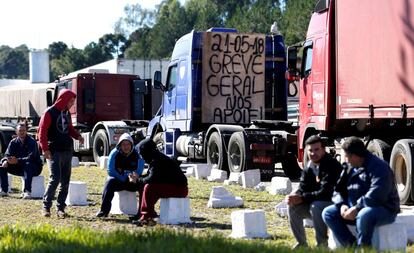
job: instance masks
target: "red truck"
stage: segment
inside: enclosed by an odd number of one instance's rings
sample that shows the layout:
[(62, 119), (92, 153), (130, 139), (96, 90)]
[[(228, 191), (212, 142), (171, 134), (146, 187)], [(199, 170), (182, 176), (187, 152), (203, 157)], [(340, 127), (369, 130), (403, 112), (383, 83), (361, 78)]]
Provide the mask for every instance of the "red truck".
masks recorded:
[[(292, 47), (288, 49), (288, 78), (299, 80), (300, 88), (298, 146), (300, 159), (306, 160), (304, 153), (304, 142), (308, 136), (318, 133), (327, 138), (331, 151), (341, 158), (340, 143), (345, 138), (352, 135), (359, 136), (367, 141), (368, 149), (388, 162), (394, 171), (401, 202), (405, 203), (414, 200), (413, 182), (414, 132), (414, 0), (393, 1), (385, 0), (324, 0), (318, 2), (309, 24), (306, 39), (301, 47)], [(300, 61), (297, 56), (299, 51), (303, 52)]]
[(3, 124), (0, 128), (0, 146), (3, 152), (14, 130), (3, 122), (10, 122), (22, 120), (28, 120), (34, 132), (36, 130), (41, 116), (48, 106), (52, 105), (61, 89), (68, 88), (77, 94), (75, 105), (71, 109), (72, 123), (80, 131), (85, 141), (83, 145), (75, 141), (74, 150), (78, 156), (93, 155), (95, 161), (99, 163), (99, 157), (108, 155), (110, 151), (116, 144), (120, 135), (125, 132), (130, 132), (137, 142), (146, 136), (147, 120), (151, 119), (159, 107), (161, 98), (152, 92), (150, 80), (141, 80), (137, 75), (130, 75), (99, 73), (82, 73), (71, 76), (64, 77), (54, 83), (46, 84), (12, 85), (0, 87), (0, 118)]

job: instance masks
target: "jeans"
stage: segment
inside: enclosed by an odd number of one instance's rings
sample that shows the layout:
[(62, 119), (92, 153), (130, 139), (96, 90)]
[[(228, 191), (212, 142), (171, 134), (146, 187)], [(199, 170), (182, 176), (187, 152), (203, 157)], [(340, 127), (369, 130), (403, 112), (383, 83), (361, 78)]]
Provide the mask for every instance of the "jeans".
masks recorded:
[(310, 204), (308, 203), (303, 203), (296, 205), (288, 206), (288, 216), (290, 225), (292, 232), (299, 245), (307, 246), (307, 241), (305, 231), (303, 225), (303, 218), (312, 218), (313, 223), (315, 231), (316, 240), (318, 246), (326, 246), (328, 238), (327, 233), (327, 228), (325, 224), (322, 219), (322, 212), (325, 207), (330, 205), (333, 203), (329, 201), (315, 201)]
[(18, 176), (22, 176), (24, 180), (24, 192), (31, 192), (32, 181), (32, 177), (40, 175), (42, 170), (42, 166), (39, 165), (32, 162), (22, 162), (24, 163), (12, 164), (8, 164), (8, 167), (6, 167), (0, 168), (0, 173), (1, 187), (6, 193), (9, 186), (8, 183), (7, 173)]
[(49, 182), (46, 189), (43, 199), (43, 207), (46, 209), (50, 209), (52, 205), (52, 201), (55, 195), (56, 190), (60, 182), (59, 194), (58, 192), (57, 205), (58, 210), (64, 211), (66, 206), (65, 202), (67, 197), (71, 174), (72, 151), (57, 151), (52, 154), (52, 159), (47, 161), (48, 166), (50, 173)]
[[(340, 206), (336, 205), (332, 205), (326, 208), (325, 208), (322, 214), (323, 219), (341, 245), (345, 247), (353, 245), (356, 242), (358, 246), (371, 246), (372, 242), (371, 241), (375, 226), (380, 226), (394, 222), (397, 214), (383, 207), (365, 207), (358, 212), (355, 222), (343, 219), (340, 213)], [(358, 236), (357, 240), (348, 229), (347, 225), (356, 225), (357, 235)]]
[[(111, 208), (111, 202), (114, 196), (115, 191), (116, 192), (122, 191), (124, 190), (132, 192), (138, 192), (140, 197), (142, 196), (143, 186), (143, 184), (139, 183), (132, 183), (127, 180), (127, 181), (123, 182), (117, 179), (112, 177), (108, 177), (108, 179), (106, 180), (104, 188), (102, 197), (102, 201), (101, 212), (107, 214), (110, 212)], [(141, 215), (140, 214), (141, 208), (141, 202), (139, 199), (138, 204), (138, 211), (137, 216)]]

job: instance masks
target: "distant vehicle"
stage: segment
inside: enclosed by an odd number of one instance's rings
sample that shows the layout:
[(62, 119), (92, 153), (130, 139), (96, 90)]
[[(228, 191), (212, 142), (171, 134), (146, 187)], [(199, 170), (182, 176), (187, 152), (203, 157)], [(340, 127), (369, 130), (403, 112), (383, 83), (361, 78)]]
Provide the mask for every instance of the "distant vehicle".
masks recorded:
[(296, 128), (287, 119), (287, 83), (285, 78), (286, 60), (284, 41), (282, 35), (241, 34), (234, 29), (214, 28), (206, 32), (192, 32), (180, 38), (176, 43), (169, 66), (165, 86), (161, 81), (161, 73), (157, 72), (154, 77), (154, 87), (164, 90), (162, 107), (156, 117), (151, 121), (146, 134), (155, 140), (161, 150), (171, 157), (184, 157), (188, 160), (201, 160), (213, 165), (213, 168), (235, 172), (240, 172), (251, 169), (260, 169), (263, 180), (272, 178), (276, 163), (281, 163), (285, 173), (291, 178), (299, 178), (301, 170), (296, 160)]
[[(414, 45), (413, 40), (414, 14), (414, 1), (410, 0), (401, 1), (373, 0), (360, 1), (356, 0), (324, 0), (318, 2), (310, 21), (305, 42), (300, 48), (293, 47), (288, 49), (289, 80), (300, 80), (300, 86), (298, 146), (299, 159), (307, 160), (304, 142), (311, 134), (319, 134), (327, 139), (330, 149), (339, 159), (343, 159), (339, 144), (347, 137), (354, 135), (367, 139), (368, 150), (389, 162), (394, 172), (401, 203), (414, 201), (413, 181), (414, 151)], [(299, 49), (304, 52), (300, 61), (301, 69), (297, 68), (297, 56)]]
[(21, 120), (26, 120), (30, 122), (32, 132), (36, 131), (42, 113), (54, 103), (60, 90), (64, 88), (70, 89), (77, 94), (75, 105), (71, 108), (72, 122), (76, 129), (80, 131), (85, 140), (83, 146), (77, 141), (74, 142), (74, 150), (77, 155), (93, 155), (95, 161), (99, 162), (100, 156), (107, 156), (111, 150), (116, 144), (120, 135), (125, 132), (130, 132), (137, 142), (146, 136), (145, 131), (149, 121), (153, 116), (160, 105), (153, 102), (161, 100), (152, 96), (151, 80), (144, 80), (135, 75), (110, 74), (98, 73), (81, 73), (73, 76), (65, 77), (54, 83), (47, 84), (11, 85), (0, 88), (0, 119), (3, 124), (0, 128), (0, 143), (1, 151), (4, 151), (14, 132), (11, 123)]

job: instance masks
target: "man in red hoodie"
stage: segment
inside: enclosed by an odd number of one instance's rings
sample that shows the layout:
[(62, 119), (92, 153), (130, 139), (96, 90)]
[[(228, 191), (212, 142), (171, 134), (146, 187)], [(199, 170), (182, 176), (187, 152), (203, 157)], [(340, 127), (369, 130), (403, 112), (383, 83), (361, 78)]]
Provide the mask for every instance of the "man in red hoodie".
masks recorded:
[(57, 216), (61, 218), (66, 217), (65, 208), (66, 206), (65, 201), (67, 197), (71, 173), (71, 164), (73, 148), (73, 142), (72, 138), (76, 139), (83, 143), (83, 138), (74, 128), (71, 121), (71, 116), (69, 110), (75, 103), (76, 94), (70, 90), (66, 89), (62, 89), (55, 103), (45, 111), (41, 118), (38, 131), (41, 149), (46, 160), (50, 171), (50, 179), (43, 198), (43, 208), (42, 213), (46, 218), (51, 216), (50, 210), (52, 203), (58, 185), (60, 182), (60, 187), (57, 199)]

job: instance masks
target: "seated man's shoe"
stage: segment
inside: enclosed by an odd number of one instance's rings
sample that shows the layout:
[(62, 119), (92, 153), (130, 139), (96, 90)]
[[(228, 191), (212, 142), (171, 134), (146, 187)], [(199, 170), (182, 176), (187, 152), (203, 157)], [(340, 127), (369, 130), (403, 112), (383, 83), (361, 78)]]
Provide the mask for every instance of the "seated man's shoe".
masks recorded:
[(42, 216), (46, 217), (50, 217), (51, 215), (50, 208), (43, 208), (42, 211)]
[(68, 217), (68, 214), (63, 210), (57, 210), (57, 217), (59, 218), (63, 218)]
[(31, 199), (32, 197), (31, 198), (31, 193), (26, 191), (27, 192), (22, 193), (22, 199)]
[(108, 217), (108, 213), (102, 212), (104, 211), (101, 211), (97, 212), (95, 216), (98, 218)]
[(127, 217), (130, 219), (128, 220), (134, 221), (139, 220), (141, 216), (141, 214), (137, 214), (135, 215)]
[(157, 223), (154, 219), (150, 218), (148, 219), (141, 219), (132, 221), (132, 223), (138, 226), (155, 226)]
[(8, 196), (8, 193), (4, 191), (0, 191), (0, 197), (4, 197)]

